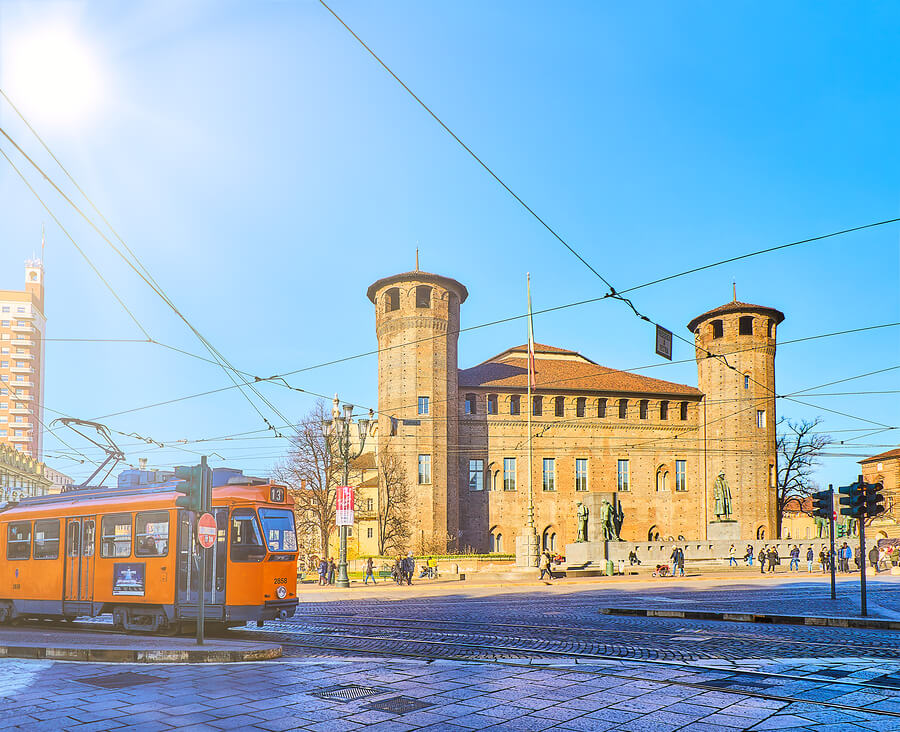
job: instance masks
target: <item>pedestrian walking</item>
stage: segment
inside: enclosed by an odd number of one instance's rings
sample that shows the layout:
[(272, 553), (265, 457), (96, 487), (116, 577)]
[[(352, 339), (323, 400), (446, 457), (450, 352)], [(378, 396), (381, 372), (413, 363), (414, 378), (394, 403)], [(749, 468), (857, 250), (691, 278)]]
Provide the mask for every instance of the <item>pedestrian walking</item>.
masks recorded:
[(875, 568), (876, 574), (879, 570), (879, 552), (877, 546), (873, 546), (869, 552), (869, 559), (871, 567)]
[(746, 566), (752, 566), (754, 558), (754, 550), (752, 545), (748, 544), (746, 552), (744, 558)]
[(319, 581), (319, 586), (323, 586), (327, 584), (328, 564), (328, 559), (322, 558), (319, 563), (318, 569)]
[(736, 556), (736, 552), (734, 544), (731, 544), (729, 551), (729, 566), (737, 566)]
[(760, 568), (761, 575), (765, 573), (768, 559), (768, 545), (764, 545), (762, 549), (759, 552), (758, 557), (758, 561)]
[(406, 584), (411, 586), (411, 583), (415, 569), (415, 561), (412, 552), (410, 551), (405, 559), (405, 570)]
[(328, 566), (328, 585), (335, 585), (335, 577), (336, 567), (335, 563), (333, 559), (331, 559)]
[(539, 580), (543, 580), (545, 573), (551, 582), (553, 579), (551, 568), (551, 559), (549, 551), (545, 550), (541, 555), (539, 564), (540, 572)]
[(676, 573), (677, 569), (678, 558), (679, 552), (679, 548), (676, 546), (674, 546), (670, 556), (670, 560), (672, 568), (672, 572), (670, 576), (674, 577)]
[(807, 552), (806, 557), (808, 569), (808, 573), (811, 573), (812, 571), (814, 560), (814, 551), (811, 545)]
[(366, 562), (365, 574), (364, 579), (364, 585), (368, 585), (368, 580), (371, 578), (374, 585), (376, 582), (374, 576), (374, 563), (372, 557), (369, 557)]
[(799, 571), (800, 559), (800, 551), (799, 546), (795, 545), (791, 550), (790, 554), (790, 558), (789, 571)]

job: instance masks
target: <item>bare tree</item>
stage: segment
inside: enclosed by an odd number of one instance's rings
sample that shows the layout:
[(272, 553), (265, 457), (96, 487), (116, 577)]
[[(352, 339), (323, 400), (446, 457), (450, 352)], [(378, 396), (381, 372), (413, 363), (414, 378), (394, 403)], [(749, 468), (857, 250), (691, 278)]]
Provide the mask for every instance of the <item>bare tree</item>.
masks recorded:
[(383, 557), (389, 552), (396, 552), (404, 549), (409, 539), (411, 529), (409, 512), (410, 508), (410, 492), (405, 468), (401, 459), (387, 445), (380, 450), (378, 458), (378, 536), (379, 552)]
[(296, 426), (297, 433), (293, 438), (287, 457), (273, 471), (275, 478), (287, 486), (295, 502), (295, 513), (299, 546), (307, 549), (307, 555), (318, 551), (320, 556), (328, 558), (330, 536), (335, 528), (335, 493), (341, 477), (341, 469), (333, 455), (330, 442), (322, 433), (322, 422), (325, 417), (324, 403), (320, 402)]
[(781, 538), (783, 514), (788, 502), (795, 499), (800, 502), (817, 488), (812, 481), (813, 470), (818, 466), (820, 453), (834, 440), (830, 435), (814, 431), (823, 420), (819, 417), (813, 420), (802, 420), (795, 422), (782, 416), (778, 422), (779, 432), (776, 443), (776, 448), (778, 463), (776, 496), (777, 536)]

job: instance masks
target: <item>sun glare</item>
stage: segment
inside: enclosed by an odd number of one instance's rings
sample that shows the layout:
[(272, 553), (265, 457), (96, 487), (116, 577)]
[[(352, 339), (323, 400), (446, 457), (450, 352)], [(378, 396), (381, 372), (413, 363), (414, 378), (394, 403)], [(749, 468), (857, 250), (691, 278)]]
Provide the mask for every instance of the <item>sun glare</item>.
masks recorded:
[(40, 29), (9, 40), (3, 59), (3, 89), (26, 116), (37, 117), (42, 125), (50, 124), (68, 126), (82, 124), (96, 115), (102, 102), (103, 82), (100, 66), (87, 43), (67, 27)]

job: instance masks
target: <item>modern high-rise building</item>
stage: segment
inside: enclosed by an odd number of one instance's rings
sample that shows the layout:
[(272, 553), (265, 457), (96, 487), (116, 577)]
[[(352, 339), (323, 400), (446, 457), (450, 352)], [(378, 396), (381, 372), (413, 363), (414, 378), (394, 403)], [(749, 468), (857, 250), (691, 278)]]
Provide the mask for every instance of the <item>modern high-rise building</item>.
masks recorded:
[(44, 335), (45, 331), (43, 265), (40, 259), (25, 261), (25, 290), (0, 290), (0, 444), (7, 444), (37, 460), (41, 459), (42, 451)]

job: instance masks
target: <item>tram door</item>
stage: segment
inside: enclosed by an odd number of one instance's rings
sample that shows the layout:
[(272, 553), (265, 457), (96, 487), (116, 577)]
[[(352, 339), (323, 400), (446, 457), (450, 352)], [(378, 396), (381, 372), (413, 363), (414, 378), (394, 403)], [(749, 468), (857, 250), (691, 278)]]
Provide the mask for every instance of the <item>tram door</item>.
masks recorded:
[(66, 519), (64, 585), (63, 610), (64, 614), (83, 614), (92, 615), (93, 586), (94, 582), (94, 558), (96, 542), (96, 516), (91, 516)]
[[(183, 608), (182, 616), (189, 617), (193, 614), (186, 606), (197, 605), (201, 566), (196, 535), (197, 516), (193, 512), (180, 510), (178, 521), (178, 554), (177, 558), (178, 578), (178, 602)], [(224, 617), (228, 512), (228, 508), (213, 508), (211, 512), (216, 521), (217, 529), (216, 544), (208, 552), (205, 592), (206, 617)]]

